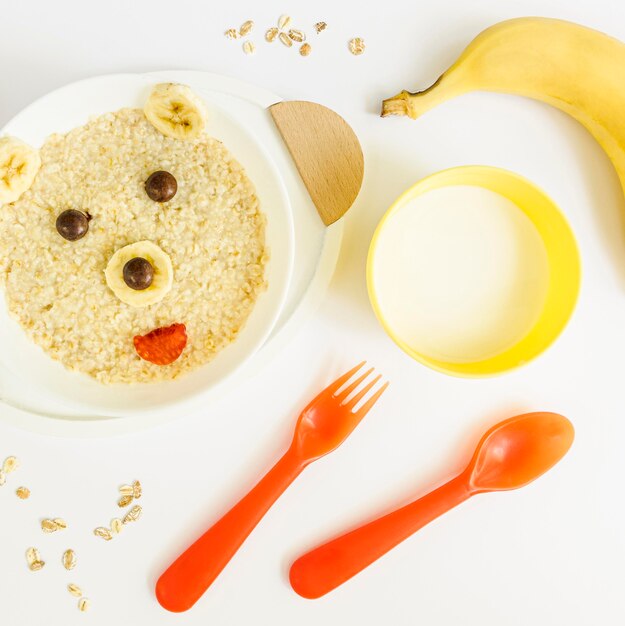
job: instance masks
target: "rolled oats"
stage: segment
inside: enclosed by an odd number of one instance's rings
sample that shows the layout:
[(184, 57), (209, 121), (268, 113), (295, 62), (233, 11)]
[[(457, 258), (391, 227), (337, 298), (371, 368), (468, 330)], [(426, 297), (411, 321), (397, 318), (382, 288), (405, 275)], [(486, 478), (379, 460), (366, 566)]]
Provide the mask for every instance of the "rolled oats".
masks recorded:
[(63, 565), (66, 570), (72, 570), (76, 565), (77, 561), (75, 553), (72, 549), (68, 549), (63, 553), (62, 560)]
[(279, 18), (278, 23), (278, 27), (280, 30), (284, 30), (288, 28), (291, 22), (291, 17), (287, 15), (283, 15)]
[(293, 46), (291, 38), (288, 35), (288, 34), (284, 32), (280, 32), (279, 37), (280, 40), (285, 46), (289, 47)]
[(19, 467), (19, 463), (18, 459), (14, 456), (9, 456), (11, 457), (6, 458), (3, 463), (2, 470), (6, 475), (13, 472)]
[(243, 23), (239, 30), (239, 34), (242, 38), (248, 34), (252, 31), (254, 24), (255, 23), (251, 20), (247, 20), (247, 21)]
[(109, 542), (112, 538), (112, 534), (110, 530), (104, 527), (99, 527), (93, 530), (94, 534), (95, 535)]
[(348, 44), (350, 52), (354, 55), (361, 55), (365, 50), (365, 43), (363, 39), (359, 37), (357, 37), (350, 40)]
[(134, 487), (131, 485), (122, 485), (119, 489), (119, 491), (120, 495), (124, 496), (133, 495), (134, 493)]
[(136, 521), (138, 520), (142, 513), (142, 508), (140, 505), (136, 505), (123, 517), (123, 523), (125, 524)]
[(29, 568), (32, 571), (39, 571), (45, 566), (45, 562), (41, 560), (40, 554), (37, 548), (29, 547), (26, 553), (26, 557)]
[(54, 520), (45, 518), (41, 522), (41, 528), (44, 532), (48, 533), (52, 533), (57, 531), (59, 529), (58, 526)]
[(120, 508), (124, 508), (129, 505), (133, 501), (134, 497), (133, 495), (126, 495), (128, 496), (123, 496), (119, 499), (117, 503), (119, 507)]
[(30, 496), (30, 491), (27, 487), (21, 486), (16, 489), (16, 493), (17, 497), (23, 500), (28, 499)]
[(34, 547), (29, 547), (26, 552), (26, 557), (29, 567), (35, 562), (40, 561), (40, 554), (38, 549)]
[(300, 43), (304, 41), (305, 41), (306, 37), (304, 33), (300, 30), (296, 29), (292, 29), (288, 31), (288, 36), (295, 42)]
[(78, 585), (71, 583), (67, 586), (69, 593), (76, 597), (80, 597), (83, 595), (81, 589)]

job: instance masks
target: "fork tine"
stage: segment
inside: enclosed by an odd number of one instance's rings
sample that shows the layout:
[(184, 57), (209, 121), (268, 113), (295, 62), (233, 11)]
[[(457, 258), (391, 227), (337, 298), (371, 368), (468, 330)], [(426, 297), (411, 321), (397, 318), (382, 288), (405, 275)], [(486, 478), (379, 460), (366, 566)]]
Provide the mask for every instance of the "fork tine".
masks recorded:
[(331, 392), (333, 394), (345, 384), (356, 372), (362, 368), (366, 361), (362, 361), (362, 362), (330, 384), (323, 392)]
[(356, 411), (356, 414), (361, 420), (366, 414), (374, 405), (387, 388), (389, 386), (389, 382), (386, 382), (370, 399), (365, 402), (365, 404)]
[(374, 368), (369, 368), (365, 373), (360, 376), (352, 383), (339, 394), (334, 395), (336, 398), (342, 400), (347, 398), (367, 377), (373, 372)]
[(382, 375), (378, 375), (358, 392), (357, 394), (344, 405), (345, 406), (350, 409), (352, 409), (365, 395), (380, 379)]

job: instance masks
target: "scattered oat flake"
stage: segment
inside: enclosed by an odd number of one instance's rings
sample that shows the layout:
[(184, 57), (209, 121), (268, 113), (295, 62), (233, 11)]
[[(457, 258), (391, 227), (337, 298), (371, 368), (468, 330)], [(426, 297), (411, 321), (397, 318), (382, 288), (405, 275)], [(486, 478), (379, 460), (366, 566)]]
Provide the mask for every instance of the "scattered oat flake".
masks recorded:
[(327, 27), (327, 23), (322, 21), (320, 22), (315, 23), (314, 27), (317, 33), (318, 34), (325, 30)]
[(56, 524), (57, 528), (62, 530), (67, 528), (67, 524), (65, 520), (61, 518), (54, 518), (52, 521)]
[(288, 31), (288, 36), (294, 41), (300, 43), (304, 41), (305, 41), (306, 37), (304, 33), (300, 30), (296, 29), (292, 29)]
[(5, 459), (2, 467), (2, 471), (6, 474), (13, 473), (19, 466), (19, 461), (15, 456), (11, 456)]
[(128, 496), (124, 496), (118, 500), (118, 503), (117, 503), (120, 508), (124, 508), (127, 506), (133, 501), (134, 497), (133, 495), (126, 495)]
[(119, 489), (119, 493), (123, 496), (133, 495), (134, 493), (134, 487), (131, 485), (122, 485)]
[(253, 20), (248, 20), (240, 27), (239, 34), (242, 38), (252, 31), (254, 24)]
[(265, 34), (265, 38), (267, 42), (273, 42), (276, 38), (277, 37), (279, 32), (278, 28), (273, 27), (273, 28), (268, 29)]
[(279, 18), (278, 23), (278, 28), (281, 30), (285, 30), (290, 25), (291, 21), (291, 17), (287, 15), (283, 15)]
[(290, 47), (292, 46), (292, 41), (288, 34), (284, 32), (282, 32), (278, 35), (280, 40), (285, 46)]
[(304, 56), (308, 56), (311, 52), (311, 48), (310, 44), (306, 43), (303, 43), (299, 50), (300, 55)]
[(136, 480), (135, 480), (132, 485), (134, 498), (137, 499), (141, 498), (142, 492), (142, 487), (140, 481)]
[(90, 600), (86, 598), (81, 598), (78, 603), (78, 607), (81, 612), (84, 612), (90, 609)]
[(29, 565), (31, 571), (38, 571), (42, 569), (45, 565), (45, 561), (37, 560), (32, 563)]
[(40, 554), (37, 548), (33, 547), (29, 547), (26, 552), (26, 558), (29, 565), (29, 566), (33, 564), (34, 562), (39, 561), (40, 561)]
[(51, 519), (43, 519), (41, 522), (41, 527), (44, 532), (49, 533), (55, 532), (59, 529), (55, 521)]
[(114, 518), (111, 522), (111, 532), (114, 534), (119, 534), (123, 528), (123, 524), (122, 520), (118, 518)]
[(363, 39), (359, 37), (357, 37), (350, 40), (348, 45), (350, 52), (354, 55), (360, 55), (364, 52), (365, 48), (365, 43)]
[(140, 505), (135, 505), (125, 516), (123, 519), (123, 523), (126, 524), (130, 522), (133, 522), (138, 520), (142, 513), (142, 509)]
[(83, 595), (81, 589), (78, 585), (71, 583), (67, 586), (69, 593), (76, 597), (80, 597)]
[(3, 472), (5, 471), (0, 470), (0, 487), (4, 486), (6, 482), (6, 474)]
[(240, 36), (239, 35), (238, 31), (234, 28), (229, 28), (224, 33), (227, 38), (232, 39), (236, 39)]
[(254, 54), (255, 50), (255, 45), (250, 41), (246, 41), (243, 45), (243, 50), (246, 55), (250, 55)]
[(63, 565), (66, 570), (72, 570), (76, 565), (77, 561), (75, 553), (72, 549), (68, 549), (63, 553), (62, 560)]
[(94, 534), (95, 535), (107, 541), (109, 541), (112, 539), (112, 535), (109, 529), (108, 529), (104, 527), (99, 527), (93, 530)]
[(22, 486), (16, 489), (16, 493), (17, 497), (23, 500), (28, 499), (30, 495), (30, 490), (26, 487)]

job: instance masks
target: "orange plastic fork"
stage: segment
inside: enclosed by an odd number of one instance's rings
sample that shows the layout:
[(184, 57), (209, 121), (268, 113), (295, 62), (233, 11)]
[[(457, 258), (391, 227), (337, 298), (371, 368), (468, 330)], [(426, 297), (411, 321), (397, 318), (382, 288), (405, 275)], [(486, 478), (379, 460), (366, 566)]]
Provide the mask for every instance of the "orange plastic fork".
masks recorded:
[(318, 395), (303, 411), (298, 420), (292, 442), (286, 453), (249, 493), (180, 556), (162, 575), (156, 584), (156, 598), (165, 609), (175, 612), (180, 612), (190, 609), (210, 586), (272, 505), (308, 464), (334, 450), (346, 439), (383, 393), (389, 383), (384, 384), (355, 411), (356, 405), (365, 398), (379, 380), (379, 375), (351, 396), (371, 374), (373, 367), (342, 389), (363, 366), (363, 362), (339, 378)]

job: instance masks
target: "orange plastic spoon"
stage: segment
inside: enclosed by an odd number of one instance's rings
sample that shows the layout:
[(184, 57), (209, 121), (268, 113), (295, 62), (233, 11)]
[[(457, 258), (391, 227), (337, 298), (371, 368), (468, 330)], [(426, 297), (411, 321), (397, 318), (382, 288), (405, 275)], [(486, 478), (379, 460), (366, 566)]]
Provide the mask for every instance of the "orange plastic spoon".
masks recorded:
[(568, 451), (574, 439), (574, 429), (569, 420), (555, 413), (527, 413), (504, 421), (494, 426), (482, 437), (468, 466), (459, 476), (412, 503), (315, 549), (295, 561), (290, 570), (290, 581), (293, 588), (299, 595), (311, 599), (320, 597), (347, 581), (425, 525), (475, 494), (494, 491), (515, 489), (526, 485), (554, 466)]

